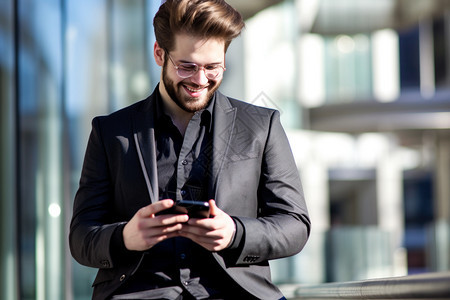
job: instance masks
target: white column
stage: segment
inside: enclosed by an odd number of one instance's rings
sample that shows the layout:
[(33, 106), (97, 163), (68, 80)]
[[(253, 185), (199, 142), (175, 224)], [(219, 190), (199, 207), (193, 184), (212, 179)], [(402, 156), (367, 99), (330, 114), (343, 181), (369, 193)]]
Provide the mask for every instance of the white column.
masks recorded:
[(385, 155), (379, 162), (377, 168), (377, 188), (378, 210), (378, 223), (381, 229), (389, 231), (396, 232), (397, 235), (403, 233), (404, 227), (403, 198), (403, 192), (402, 183), (403, 177), (400, 162), (395, 155)]
[(445, 221), (450, 223), (450, 187), (449, 183), (450, 173), (450, 140), (443, 137), (439, 140), (436, 158), (436, 174), (437, 172), (436, 181), (436, 196), (435, 211), (436, 219)]
[(388, 231), (391, 235), (391, 242), (393, 254), (393, 262), (392, 275), (405, 275), (407, 272), (407, 268), (405, 255), (405, 251), (402, 251), (402, 241), (404, 234), (404, 220), (403, 197), (403, 170), (401, 164), (401, 159), (395, 150), (395, 146), (391, 145), (391, 150), (381, 157), (377, 167), (377, 194), (378, 216), (378, 224), (381, 230)]
[(433, 245), (435, 250), (434, 255), (434, 263), (437, 270), (435, 271), (447, 271), (450, 266), (450, 203), (450, 188), (449, 184), (450, 172), (450, 139), (441, 136), (437, 146), (436, 165), (436, 188), (435, 211), (434, 238), (435, 244)]
[[(312, 229), (310, 238), (303, 251), (294, 259), (293, 277), (296, 281), (304, 283), (323, 283), (326, 279), (325, 235), (330, 226), (329, 202), (328, 171), (327, 167), (324, 163), (317, 160), (309, 160), (301, 166), (302, 182), (306, 201), (308, 208), (310, 218), (312, 221)], [(306, 274), (303, 270), (309, 270)]]

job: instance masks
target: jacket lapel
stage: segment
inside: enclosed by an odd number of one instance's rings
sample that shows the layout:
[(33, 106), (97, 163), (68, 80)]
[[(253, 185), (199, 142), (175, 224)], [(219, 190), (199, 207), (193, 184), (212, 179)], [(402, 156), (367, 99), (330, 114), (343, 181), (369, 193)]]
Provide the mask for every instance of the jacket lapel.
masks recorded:
[(154, 92), (132, 116), (133, 128), (133, 137), (136, 145), (137, 153), (142, 171), (144, 176), (151, 203), (153, 203), (159, 200), (156, 156), (153, 109), (150, 109), (154, 106), (155, 96)]
[(210, 185), (212, 194), (209, 196), (217, 201), (217, 186), (220, 181), (220, 171), (222, 168), (229, 149), (234, 127), (236, 114), (236, 108), (232, 107), (227, 97), (218, 92), (214, 107), (213, 126), (213, 145), (211, 171)]

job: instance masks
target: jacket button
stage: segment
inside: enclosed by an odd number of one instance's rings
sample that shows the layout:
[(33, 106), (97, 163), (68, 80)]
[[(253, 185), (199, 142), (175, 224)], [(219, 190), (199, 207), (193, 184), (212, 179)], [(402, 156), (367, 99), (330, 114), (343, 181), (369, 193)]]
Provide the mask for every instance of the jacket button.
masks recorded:
[(259, 257), (260, 256), (253, 255), (250, 255), (246, 256), (243, 260), (245, 261), (243, 262), (248, 262), (252, 263), (257, 261)]
[(122, 276), (121, 274), (120, 281), (123, 281), (126, 277), (126, 276), (124, 273)]

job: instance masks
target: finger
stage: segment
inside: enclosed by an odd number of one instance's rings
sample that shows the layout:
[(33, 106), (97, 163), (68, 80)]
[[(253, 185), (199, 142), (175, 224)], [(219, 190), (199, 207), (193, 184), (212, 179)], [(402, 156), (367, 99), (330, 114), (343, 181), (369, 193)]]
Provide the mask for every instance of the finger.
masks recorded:
[(199, 245), (210, 251), (218, 251), (224, 248), (223, 243), (221, 239), (213, 239), (196, 235), (190, 234), (190, 235), (183, 236), (185, 235), (180, 235), (190, 239)]
[(141, 217), (149, 217), (159, 212), (169, 208), (173, 206), (174, 205), (174, 201), (170, 199), (164, 199), (151, 204), (142, 208), (139, 212)]
[(136, 250), (141, 251), (146, 250), (152, 247), (156, 244), (170, 238), (179, 236), (178, 232), (179, 231), (171, 229), (169, 229), (164, 232), (165, 233), (161, 233), (153, 235), (150, 234), (145, 237), (142, 237), (142, 242), (141, 242), (132, 250)]
[(164, 215), (159, 215), (156, 217), (160, 222), (162, 226), (163, 226), (180, 223), (184, 223), (188, 222), (189, 218), (190, 217), (186, 214), (162, 214)]
[(148, 230), (145, 235), (148, 237), (154, 237), (163, 236), (174, 233), (178, 234), (182, 227), (182, 224), (180, 223), (174, 223), (174, 224), (162, 226), (160, 227), (154, 227)]

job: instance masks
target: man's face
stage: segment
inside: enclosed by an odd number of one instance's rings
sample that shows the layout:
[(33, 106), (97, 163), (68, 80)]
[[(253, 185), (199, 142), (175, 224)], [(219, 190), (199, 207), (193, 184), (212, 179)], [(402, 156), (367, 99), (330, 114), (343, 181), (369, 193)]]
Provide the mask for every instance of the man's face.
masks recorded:
[(194, 112), (206, 108), (210, 101), (213, 94), (221, 84), (223, 76), (220, 75), (213, 79), (208, 79), (205, 74), (204, 69), (200, 68), (194, 75), (188, 78), (182, 78), (177, 75), (177, 71), (174, 65), (178, 65), (181, 63), (194, 63), (201, 67), (219, 64), (224, 66), (225, 62), (224, 41), (216, 39), (210, 39), (206, 40), (184, 34), (180, 34), (175, 36), (175, 48), (169, 54), (173, 61), (171, 62), (167, 53), (164, 53), (164, 62), (162, 70), (162, 83), (168, 95), (179, 107), (188, 112)]

